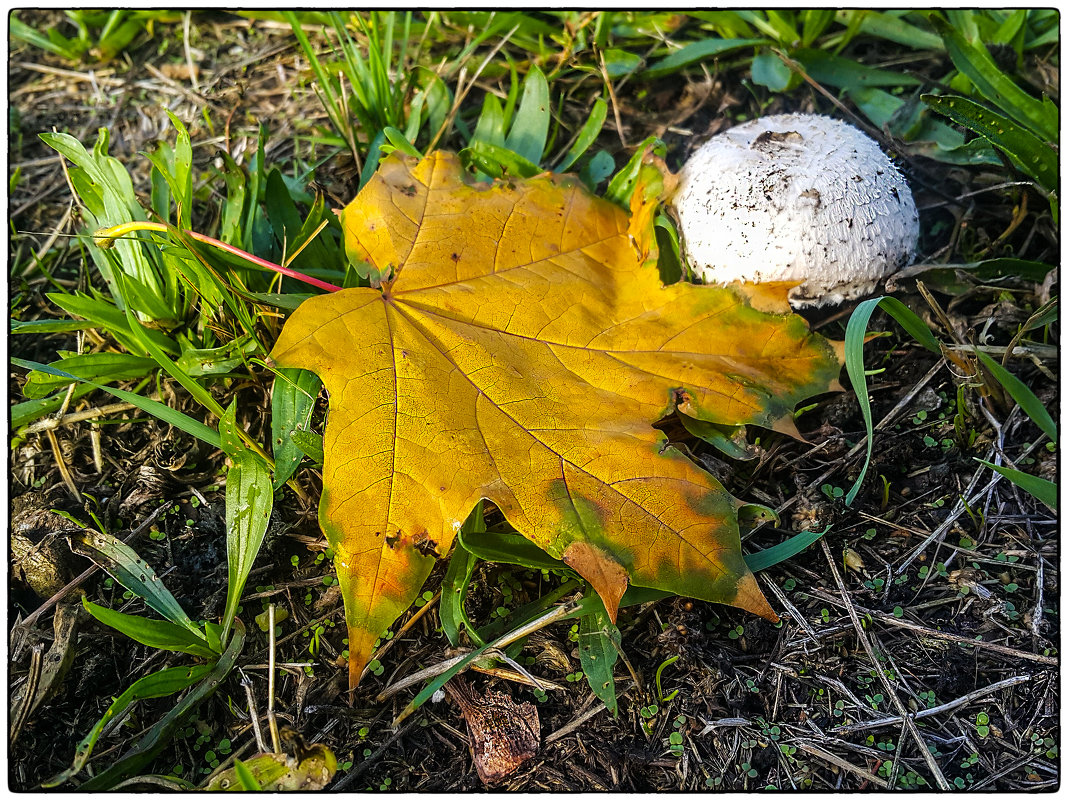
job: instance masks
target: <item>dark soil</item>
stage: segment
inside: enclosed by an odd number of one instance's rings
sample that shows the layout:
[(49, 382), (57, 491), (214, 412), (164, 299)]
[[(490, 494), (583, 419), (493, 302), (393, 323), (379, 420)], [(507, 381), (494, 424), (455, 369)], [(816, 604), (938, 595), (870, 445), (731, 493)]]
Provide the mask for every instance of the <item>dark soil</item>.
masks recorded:
[[(570, 624), (558, 624), (532, 637), (519, 658), (533, 675), (561, 686), (541, 696), (522, 685), (469, 672), (474, 688), (493, 687), (538, 707), (542, 739), (540, 753), (498, 787), (519, 791), (819, 789), (877, 789), (884, 781), (934, 787), (936, 771), (958, 788), (1024, 791), (1059, 786), (1059, 541), (1056, 515), (1008, 481), (972, 480), (995, 446), (1039, 474), (1057, 478), (1056, 454), (1039, 444), (1041, 431), (1019, 410), (990, 399), (985, 415), (967, 376), (916, 345), (880, 312), (870, 330), (892, 332), (866, 346), (866, 363), (886, 370), (870, 379), (873, 419), (881, 423), (863, 488), (850, 508), (840, 498), (860, 473), (864, 425), (852, 391), (822, 397), (797, 420), (807, 443), (754, 428), (755, 461), (733, 463), (698, 441), (687, 444), (736, 497), (780, 509), (781, 524), (762, 526), (745, 539), (747, 552), (774, 545), (795, 531), (831, 528), (823, 542), (760, 575), (781, 622), (776, 625), (731, 608), (675, 597), (620, 611), (622, 644), (638, 682), (618, 663), (619, 715), (613, 719), (583, 680)], [(272, 601), (290, 616), (280, 624), (274, 706), (281, 722), (332, 748), (341, 766), (331, 789), (454, 792), (484, 789), (472, 766), (463, 717), (451, 700), (427, 704), (394, 731), (390, 723), (415, 691), (375, 701), (382, 689), (450, 655), (434, 609), (401, 634), (353, 695), (346, 693), (342, 603), (317, 522), (318, 476), (308, 467), (298, 476), (311, 501), (283, 490), (240, 613), (251, 638), (235, 671), (143, 773), (176, 775), (194, 783), (256, 751), (242, 677), (248, 677), (259, 715), (267, 709), (268, 638), (254, 620)], [(54, 287), (27, 263), (53, 230), (70, 233), (69, 192), (59, 163), (35, 135), (54, 126), (90, 143), (101, 125), (111, 130), (112, 153), (129, 165), (148, 165), (137, 153), (169, 133), (164, 104), (191, 126), (197, 159), (208, 165), (218, 145), (236, 151), (254, 141), (260, 123), (271, 129), (268, 163), (285, 164), (305, 145), (297, 138), (326, 123), (286, 26), (205, 13), (192, 19), (200, 92), (182, 74), (181, 26), (163, 26), (110, 64), (77, 68), (21, 44), (12, 48), (9, 84), (12, 113), (9, 169), (23, 169), (9, 202), (12, 219), (10, 301), (22, 319), (62, 317), (44, 295)], [(219, 619), (227, 585), (222, 457), (153, 419), (127, 410), (101, 424), (104, 469), (97, 472), (88, 422), (59, 427), (54, 434), (83, 503), (73, 501), (45, 432), (24, 434), (11, 452), (13, 511), (63, 509), (86, 521), (91, 514), (122, 540), (162, 505), (168, 510), (131, 542), (194, 619)], [(70, 765), (77, 743), (132, 680), (193, 658), (141, 646), (86, 617), (82, 622), (70, 672), (55, 694), (30, 715), (9, 751), (9, 787), (26, 792)], [(924, 258), (963, 262), (999, 254), (1057, 262), (1057, 235), (1037, 196), (1014, 231), (1005, 236), (1021, 191), (991, 191), (958, 201), (991, 179), (917, 157), (903, 162), (921, 207)], [(690, 141), (725, 127), (732, 111), (757, 112), (755, 99), (728, 72), (701, 86), (673, 78), (646, 87), (624, 86), (619, 99), (628, 144), (656, 132), (667, 141), (671, 166), (681, 163)], [(938, 316), (908, 280), (897, 294), (946, 340), (1004, 345), (1056, 287), (1007, 278), (987, 284), (964, 277), (965, 287), (930, 287), (947, 318)], [(538, 572), (481, 563), (472, 586), (468, 612), (479, 623), (538, 598), (561, 580)], [(35, 644), (52, 642), (51, 609), (20, 626), (45, 601), (16, 573), (9, 591), (9, 688), (20, 693)], [(101, 771), (174, 704), (165, 697), (144, 702), (101, 736), (90, 765)], [(152, 613), (99, 571), (59, 602), (87, 599), (130, 614)], [(93, 280), (84, 251), (60, 237), (48, 257), (51, 275), (67, 287), (83, 287)], [(1037, 361), (1013, 359), (1012, 368), (1057, 413), (1055, 342)], [(12, 355), (46, 363), (76, 344), (71, 333), (11, 338)], [(319, 170), (328, 190), (347, 200), (356, 187), (351, 158), (339, 152)], [(816, 93), (802, 91), (774, 99), (763, 111), (836, 110)], [(807, 314), (827, 337), (842, 339), (850, 307)], [(62, 545), (69, 522), (59, 518), (27, 530), (27, 537)], [(629, 156), (610, 122), (601, 140), (608, 151)], [(914, 720), (915, 734), (900, 719), (961, 698), (963, 703)], [(196, 408), (179, 387), (169, 387), (171, 405)], [(265, 400), (245, 386), (251, 422)], [(70, 554), (64, 581), (91, 565)], [(11, 402), (20, 401), (21, 370), (10, 370)], [(113, 402), (94, 392), (70, 409)], [(445, 571), (440, 564), (424, 589), (438, 591)], [(23, 14), (32, 23), (56, 19), (54, 11)]]

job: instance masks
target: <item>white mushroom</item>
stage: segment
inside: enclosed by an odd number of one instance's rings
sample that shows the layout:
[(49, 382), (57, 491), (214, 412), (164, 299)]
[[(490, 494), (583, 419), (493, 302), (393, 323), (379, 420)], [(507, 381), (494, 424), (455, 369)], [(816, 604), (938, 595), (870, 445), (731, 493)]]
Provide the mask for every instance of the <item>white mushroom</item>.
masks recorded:
[(671, 204), (678, 220), (684, 253), (693, 272), (709, 283), (797, 281), (789, 297), (795, 307), (834, 304), (872, 292), (880, 280), (914, 260), (919, 232), (918, 214), (907, 183), (873, 139), (848, 124), (820, 115), (784, 114), (760, 118), (732, 128), (712, 138), (693, 154), (682, 170)]

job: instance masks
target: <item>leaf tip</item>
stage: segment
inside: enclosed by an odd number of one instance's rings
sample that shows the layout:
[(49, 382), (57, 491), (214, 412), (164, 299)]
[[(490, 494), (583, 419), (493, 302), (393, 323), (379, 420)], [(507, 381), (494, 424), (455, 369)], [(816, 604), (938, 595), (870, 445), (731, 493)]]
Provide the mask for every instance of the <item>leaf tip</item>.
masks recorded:
[(364, 627), (349, 625), (347, 628), (348, 632), (349, 660), (349, 673), (348, 688), (350, 692), (356, 689), (367, 669), (373, 651), (375, 639)]
[(753, 573), (748, 572), (738, 581), (737, 592), (733, 605), (758, 615), (774, 623), (778, 623), (780, 618), (768, 602), (759, 586)]
[(605, 609), (612, 623), (616, 622), (619, 603), (628, 585), (628, 579), (626, 569), (604, 550), (588, 542), (578, 541), (569, 545), (563, 555), (563, 561), (576, 571), (593, 586), (604, 603)]

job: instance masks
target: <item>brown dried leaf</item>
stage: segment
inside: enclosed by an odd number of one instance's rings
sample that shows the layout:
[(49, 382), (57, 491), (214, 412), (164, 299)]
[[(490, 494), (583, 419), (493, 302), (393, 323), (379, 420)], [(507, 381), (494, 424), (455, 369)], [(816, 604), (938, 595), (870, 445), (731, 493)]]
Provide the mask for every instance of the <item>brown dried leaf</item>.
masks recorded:
[(456, 676), (446, 684), (445, 688), (461, 709), (468, 727), (471, 751), (476, 770), (483, 783), (489, 785), (501, 781), (537, 753), (540, 743), (540, 724), (537, 709), (527, 702), (518, 703), (502, 692), (490, 690), (483, 695), (476, 694), (462, 677)]

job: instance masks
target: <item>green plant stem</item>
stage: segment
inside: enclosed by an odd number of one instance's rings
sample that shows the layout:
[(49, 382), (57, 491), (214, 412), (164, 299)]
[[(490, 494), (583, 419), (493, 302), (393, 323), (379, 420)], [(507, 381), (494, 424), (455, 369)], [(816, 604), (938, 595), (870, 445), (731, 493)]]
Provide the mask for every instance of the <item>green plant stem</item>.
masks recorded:
[[(249, 262), (330, 292), (340, 291), (341, 287), (258, 257), (234, 246), (209, 236), (189, 230), (178, 229), (184, 234), (198, 241), (232, 254)], [(150, 231), (169, 234), (168, 226), (158, 223), (137, 221), (117, 225), (97, 231), (94, 236), (97, 245), (103, 249), (110, 248), (115, 240), (135, 231)]]

